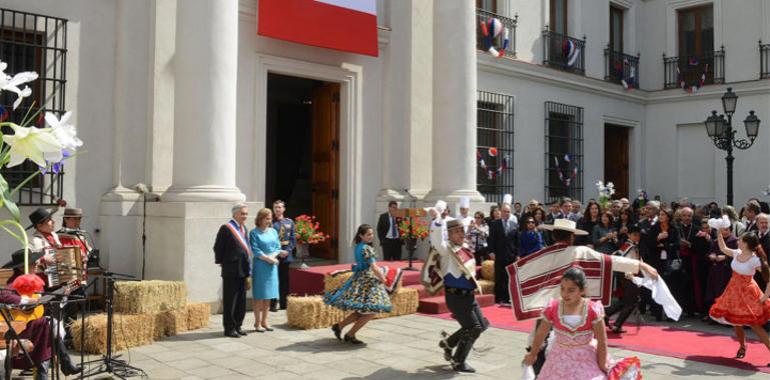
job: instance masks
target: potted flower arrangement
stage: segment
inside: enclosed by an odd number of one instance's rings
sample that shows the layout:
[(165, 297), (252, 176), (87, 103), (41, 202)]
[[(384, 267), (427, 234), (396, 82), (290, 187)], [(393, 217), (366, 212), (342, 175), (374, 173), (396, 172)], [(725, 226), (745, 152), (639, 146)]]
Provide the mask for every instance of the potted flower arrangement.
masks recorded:
[(609, 182), (605, 185), (603, 181), (598, 181), (596, 184), (599, 193), (598, 202), (602, 209), (605, 210), (608, 208), (612, 197), (615, 193), (614, 184), (611, 182)]
[[(13, 134), (0, 132), (0, 167), (14, 167), (28, 160), (34, 162), (40, 170), (31, 174), (14, 188), (10, 188), (9, 184), (0, 173), (0, 205), (10, 214), (11, 218), (0, 220), (0, 227), (20, 243), (25, 248), (25, 261), (24, 270), (26, 274), (29, 268), (28, 239), (24, 228), (21, 223), (19, 209), (13, 200), (16, 193), (28, 182), (41, 173), (51, 172), (59, 173), (64, 160), (74, 156), (83, 143), (77, 136), (76, 128), (68, 122), (72, 112), (65, 112), (60, 119), (50, 111), (41, 116), (42, 108), (35, 108), (34, 101), (20, 122), (6, 121), (9, 112), (0, 106), (0, 127)], [(25, 97), (32, 95), (32, 89), (24, 84), (34, 81), (39, 77), (36, 72), (23, 72), (12, 75), (5, 73), (7, 63), (0, 61), (0, 93), (4, 91), (16, 94), (16, 98), (12, 106), (13, 111), (17, 109)], [(34, 122), (42, 123), (43, 119), (47, 127), (37, 127)]]
[(415, 246), (418, 239), (423, 240), (428, 236), (429, 232), (428, 226), (426, 222), (422, 222), (419, 218), (403, 218), (400, 222), (398, 226), (400, 237), (403, 240), (407, 243), (407, 249), (414, 249)]
[(305, 258), (309, 256), (309, 245), (316, 244), (326, 240), (329, 236), (320, 231), (320, 223), (316, 221), (314, 216), (303, 214), (295, 218), (295, 236), (297, 243), (297, 256), (301, 258), (301, 268), (305, 269), (307, 266), (304, 262)]

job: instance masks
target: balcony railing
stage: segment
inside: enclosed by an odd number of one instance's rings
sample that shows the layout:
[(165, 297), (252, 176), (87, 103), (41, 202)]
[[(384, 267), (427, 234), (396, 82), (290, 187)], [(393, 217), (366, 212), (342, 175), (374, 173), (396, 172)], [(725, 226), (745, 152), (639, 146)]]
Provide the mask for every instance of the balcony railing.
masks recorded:
[(504, 17), (482, 9), (477, 9), (476, 13), (477, 17), (477, 49), (484, 51), (496, 56), (503, 56), (516, 57), (516, 30), (518, 15), (513, 18)]
[(759, 41), (760, 53), (760, 79), (770, 78), (770, 44), (762, 44), (762, 40)]
[(605, 60), (605, 81), (621, 84), (626, 88), (639, 88), (639, 55), (634, 56), (611, 50), (609, 47), (604, 50)]
[(543, 40), (543, 64), (557, 69), (583, 75), (585, 74), (585, 52), (586, 38), (579, 39), (563, 35), (549, 30), (547, 28), (542, 32)]
[(724, 83), (725, 77), (725, 51), (723, 47), (719, 50), (698, 55), (674, 57), (667, 57), (663, 54), (664, 70), (664, 88), (668, 89), (680, 87), (687, 89), (704, 85)]

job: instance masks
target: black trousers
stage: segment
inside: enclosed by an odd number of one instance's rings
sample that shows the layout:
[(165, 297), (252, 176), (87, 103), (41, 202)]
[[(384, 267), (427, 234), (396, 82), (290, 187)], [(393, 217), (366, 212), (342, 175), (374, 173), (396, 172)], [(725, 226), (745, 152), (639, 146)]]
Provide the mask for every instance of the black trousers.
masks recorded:
[(464, 363), (476, 339), (489, 327), (489, 322), (484, 316), (472, 292), (468, 294), (451, 294), (448, 288), (445, 297), (448, 308), (462, 327), (445, 340), (451, 349), (456, 347), (452, 361), (456, 363)]
[(401, 241), (398, 239), (389, 239), (385, 238), (381, 243), (383, 254), (384, 260), (389, 261), (396, 261), (401, 260)]
[(246, 306), (246, 277), (223, 277), (223, 326), (226, 331), (232, 330), (241, 327), (245, 316)]
[(278, 306), (282, 309), (287, 309), (287, 298), (289, 291), (289, 269), (290, 263), (280, 262), (278, 267), (279, 289), (279, 299), (271, 299), (271, 308)]
[(613, 304), (605, 310), (606, 318), (609, 319), (613, 314), (620, 313), (615, 321), (614, 326), (620, 328), (637, 307), (639, 303), (640, 289), (630, 280), (626, 279), (624, 275), (618, 273), (616, 276), (618, 286), (620, 286), (623, 291), (623, 296), (619, 301)]
[(509, 281), (509, 276), (505, 268), (505, 267), (511, 263), (501, 255), (496, 254), (494, 265), (494, 276), (495, 284), (494, 288), (495, 300), (496, 303), (506, 302), (510, 302)]

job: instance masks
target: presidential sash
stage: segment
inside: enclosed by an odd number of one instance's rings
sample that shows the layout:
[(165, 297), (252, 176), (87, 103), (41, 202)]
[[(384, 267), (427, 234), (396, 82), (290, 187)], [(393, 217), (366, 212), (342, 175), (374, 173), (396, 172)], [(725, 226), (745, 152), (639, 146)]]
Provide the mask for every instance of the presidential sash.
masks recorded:
[(235, 237), (236, 239), (242, 246), (249, 256), (251, 258), (252, 253), (245, 234), (245, 228), (237, 223), (233, 220), (230, 220), (226, 225), (231, 232)]

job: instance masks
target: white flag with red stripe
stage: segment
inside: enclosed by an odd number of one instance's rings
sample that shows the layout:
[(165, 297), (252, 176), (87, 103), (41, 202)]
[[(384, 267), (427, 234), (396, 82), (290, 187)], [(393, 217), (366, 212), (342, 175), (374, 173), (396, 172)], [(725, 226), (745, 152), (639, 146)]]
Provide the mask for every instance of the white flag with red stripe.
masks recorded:
[(259, 0), (258, 34), (264, 36), (285, 40), (297, 43), (374, 56), (378, 56), (377, 33), (376, 0)]

